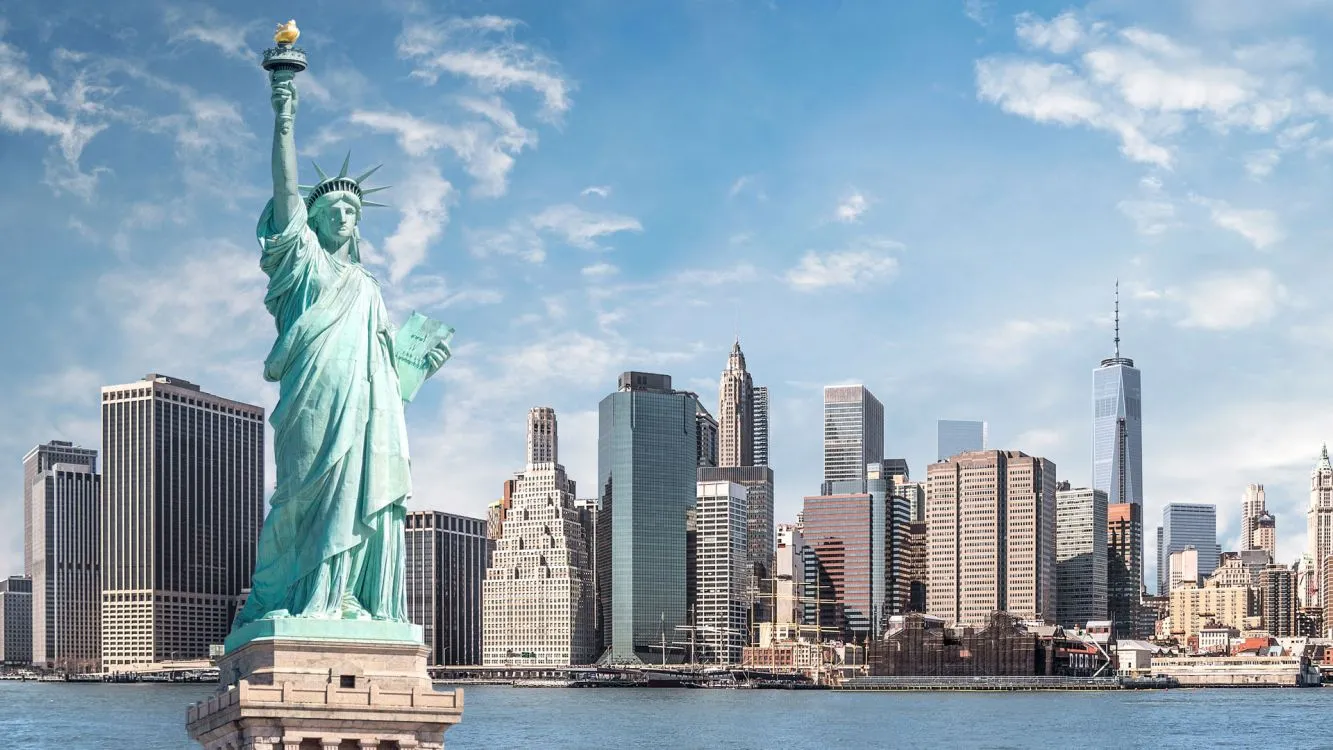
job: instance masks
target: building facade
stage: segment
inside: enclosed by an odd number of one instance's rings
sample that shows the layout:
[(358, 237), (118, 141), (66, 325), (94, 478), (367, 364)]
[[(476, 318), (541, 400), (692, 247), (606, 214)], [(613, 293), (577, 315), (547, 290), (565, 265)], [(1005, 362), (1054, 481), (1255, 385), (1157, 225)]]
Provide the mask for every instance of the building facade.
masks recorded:
[(1084, 627), (1090, 621), (1106, 619), (1108, 608), (1107, 569), (1108, 564), (1107, 517), (1108, 504), (1105, 492), (1088, 488), (1070, 488), (1066, 486), (1056, 493), (1057, 622), (1066, 627)]
[(558, 462), (556, 417), (553, 409), (543, 407), (530, 410), (528, 426), (530, 447), (535, 436), (548, 438), (551, 450), (529, 453), (525, 470), (516, 476), (511, 508), (491, 557), (483, 585), (483, 665), (586, 665), (596, 661), (594, 610), (595, 591), (585, 524), (575, 498), (575, 486)]
[(719, 426), (717, 421), (701, 404), (696, 401), (696, 454), (698, 467), (716, 467), (718, 463), (719, 433)]
[(1276, 527), (1275, 516), (1270, 512), (1264, 509), (1255, 519), (1252, 537), (1252, 550), (1266, 552), (1270, 559), (1276, 559)]
[(34, 506), (33, 489), (38, 482), (38, 477), (57, 463), (69, 465), (81, 465), (96, 470), (97, 450), (78, 447), (67, 441), (53, 440), (35, 447), (25, 455), (23, 460), (24, 478), (23, 498), (24, 518), (24, 566), (23, 575), (31, 577), (32, 572), (31, 563), (35, 545), (33, 537), (33, 512)]
[(755, 386), (753, 390), (753, 404), (754, 466), (769, 466), (769, 418), (770, 410), (769, 391), (767, 387)]
[(929, 572), (926, 594), (927, 613), (959, 626), (984, 626), (994, 612), (1009, 612), (1026, 619), (1050, 618), (1056, 616), (1056, 467), (1051, 461), (1016, 451), (991, 450), (961, 454), (927, 467), (927, 557)]
[(773, 470), (766, 466), (745, 466), (739, 467), (699, 468), (697, 475), (698, 482), (729, 482), (741, 485), (746, 489), (747, 521), (748, 588), (750, 599), (755, 605), (759, 619), (768, 620), (768, 603), (764, 598), (768, 593), (764, 588), (764, 582), (773, 577), (775, 533)]
[[(865, 480), (865, 469), (868, 464), (881, 462), (883, 456), (884, 420), (882, 403), (862, 385), (826, 386), (824, 390), (824, 482)], [(826, 487), (823, 493), (830, 494)]]
[(1323, 605), (1324, 599), (1322, 595), (1327, 582), (1322, 574), (1325, 559), (1333, 552), (1333, 466), (1325, 444), (1322, 449), (1318, 462), (1311, 473), (1310, 490), (1310, 500), (1307, 512), (1307, 554), (1311, 569), (1310, 591), (1306, 595), (1305, 605), (1317, 607)]
[(25, 666), (32, 663), (33, 640), (33, 626), (32, 589), (31, 579), (23, 576), (11, 576), (0, 581), (0, 666)]
[(410, 511), (405, 520), (406, 571), (405, 582), (409, 619), (422, 627), (431, 665), (481, 665), (483, 658), (482, 601), (483, 582), (493, 543), (486, 535), (487, 520), (434, 511)]
[(1253, 590), (1248, 587), (1209, 587), (1199, 588), (1182, 586), (1170, 591), (1170, 611), (1171, 633), (1182, 643), (1199, 634), (1200, 629), (1214, 624), (1244, 630), (1254, 623), (1247, 623), (1247, 619), (1253, 615), (1256, 608)]
[(204, 392), (196, 384), (164, 375), (150, 374), (138, 382), (102, 388), (102, 426), (103, 464), (101, 530), (102, 650), (104, 669), (114, 671), (161, 662), (207, 658), (212, 645), (221, 644), (229, 631), (240, 593), (251, 586), (257, 542), (264, 514), (264, 409)]
[(32, 543), (31, 607), (34, 615), (32, 625), (32, 661), (37, 666), (75, 673), (97, 672), (101, 666), (101, 618), (102, 614), (100, 540), (101, 478), (92, 465), (55, 463), (39, 474), (30, 490), (34, 502), (31, 515)]
[(1131, 503), (1108, 504), (1108, 612), (1118, 638), (1130, 638), (1145, 635), (1137, 626), (1142, 595), (1143, 565), (1143, 505)]
[(1193, 546), (1198, 552), (1198, 581), (1202, 581), (1216, 569), (1220, 560), (1220, 548), (1217, 543), (1216, 522), (1216, 505), (1172, 503), (1163, 508), (1161, 545), (1158, 552), (1159, 556), (1158, 590), (1164, 592), (1170, 590), (1169, 571), (1169, 555)]
[(1294, 571), (1290, 567), (1279, 565), (1269, 565), (1260, 573), (1258, 589), (1262, 627), (1275, 637), (1287, 637), (1297, 635), (1297, 613), (1300, 607)]
[(982, 421), (950, 420), (937, 420), (937, 460), (944, 460), (964, 452), (985, 451), (987, 438), (987, 423)]
[(752, 377), (746, 368), (745, 358), (737, 339), (731, 351), (719, 384), (718, 433), (718, 467), (751, 466), (755, 464), (754, 450), (755, 444), (755, 423), (754, 390)]
[(1124, 503), (1143, 504), (1141, 381), (1141, 374), (1131, 359), (1120, 356), (1118, 283), (1117, 285), (1115, 316), (1115, 344), (1113, 357), (1102, 360), (1093, 373), (1093, 488), (1105, 492), (1111, 505)]
[(749, 642), (750, 612), (754, 599), (750, 590), (752, 572), (747, 537), (748, 530), (747, 491), (743, 485), (725, 481), (709, 482), (701, 481), (697, 484), (695, 572), (695, 637), (691, 640), (698, 645), (694, 658), (697, 663), (740, 664), (743, 647)]
[(1257, 549), (1256, 542), (1256, 535), (1259, 517), (1266, 512), (1266, 493), (1263, 484), (1248, 484), (1242, 498), (1242, 504), (1240, 538), (1240, 550)]
[(803, 603), (804, 564), (805, 542), (801, 527), (795, 524), (782, 524), (777, 526), (774, 577), (774, 596), (773, 621), (779, 630), (789, 629), (802, 623), (804, 610)]
[[(598, 446), (597, 587), (603, 626), (602, 660), (612, 663), (661, 662), (664, 644), (678, 640), (677, 627), (687, 625), (686, 515), (695, 507), (697, 484), (696, 396), (672, 389), (670, 376), (628, 371), (620, 376), (617, 390), (600, 401)], [(684, 651), (669, 651), (668, 660), (680, 661)]]

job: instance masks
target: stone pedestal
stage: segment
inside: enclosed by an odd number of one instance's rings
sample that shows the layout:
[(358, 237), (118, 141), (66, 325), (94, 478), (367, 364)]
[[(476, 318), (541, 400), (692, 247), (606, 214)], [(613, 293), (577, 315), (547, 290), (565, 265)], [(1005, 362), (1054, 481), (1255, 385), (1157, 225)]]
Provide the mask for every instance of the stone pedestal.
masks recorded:
[(427, 648), (419, 642), (328, 640), (275, 635), (252, 640), (231, 650), (218, 663), (221, 687), (216, 695), (187, 709), (187, 730), (207, 750), (437, 750), (444, 747), (443, 736), (448, 727), (462, 720), (463, 691), (435, 692), (426, 669)]

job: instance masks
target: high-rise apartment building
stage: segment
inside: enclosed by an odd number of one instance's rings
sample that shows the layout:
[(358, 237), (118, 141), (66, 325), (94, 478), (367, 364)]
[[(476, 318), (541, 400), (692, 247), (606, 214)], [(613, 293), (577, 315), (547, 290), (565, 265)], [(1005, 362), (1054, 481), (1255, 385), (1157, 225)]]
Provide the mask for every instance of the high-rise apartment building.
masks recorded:
[(754, 391), (752, 377), (746, 368), (745, 358), (737, 338), (720, 379), (718, 419), (719, 433), (718, 467), (750, 466), (755, 464), (754, 455), (755, 440), (754, 429)]
[(95, 460), (89, 459), (88, 463), (56, 463), (39, 473), (31, 487), (32, 599), (32, 660), (35, 665), (75, 673), (98, 671), (101, 666), (102, 617), (100, 540), (101, 476), (95, 472)]
[[(661, 662), (664, 643), (678, 640), (677, 627), (687, 624), (686, 515), (696, 504), (698, 458), (696, 427), (697, 399), (694, 394), (672, 390), (670, 376), (630, 371), (620, 375), (617, 391), (605, 397), (599, 404), (597, 552), (596, 580), (603, 625), (603, 660), (612, 663)], [(683, 652), (676, 651), (667, 657), (679, 661)]]
[(1167, 588), (1171, 590), (1179, 586), (1199, 587), (1205, 579), (1200, 575), (1199, 564), (1199, 551), (1193, 546), (1187, 546), (1183, 549), (1172, 552), (1168, 555), (1167, 567), (1168, 571)]
[(1297, 634), (1297, 612), (1299, 608), (1295, 573), (1291, 568), (1281, 565), (1268, 565), (1259, 575), (1259, 597), (1263, 628), (1275, 637), (1289, 637)]
[(22, 666), (32, 664), (33, 631), (32, 587), (30, 578), (22, 576), (11, 576), (0, 581), (0, 666)]
[(101, 564), (102, 586), (102, 649), (104, 669), (112, 671), (159, 662), (207, 658), (210, 645), (221, 644), (231, 625), (239, 595), (251, 585), (257, 542), (264, 513), (264, 409), (204, 392), (196, 384), (164, 375), (150, 374), (138, 382), (102, 388), (102, 437), (103, 451)]
[(1143, 574), (1143, 505), (1132, 503), (1108, 504), (1107, 522), (1108, 560), (1108, 613), (1118, 638), (1132, 638), (1146, 634), (1137, 630), (1139, 619)]
[(866, 466), (872, 463), (879, 463), (883, 458), (884, 419), (882, 403), (862, 385), (846, 385), (824, 387), (824, 479), (825, 483), (840, 481), (864, 481)]
[(1333, 553), (1333, 469), (1326, 445), (1322, 449), (1318, 462), (1311, 473), (1310, 488), (1310, 500), (1307, 512), (1307, 553), (1311, 571), (1309, 586), (1311, 591), (1306, 593), (1306, 605), (1311, 606), (1322, 606), (1325, 601), (1323, 593), (1328, 582), (1322, 575), (1326, 558)]
[(826, 495), (805, 497), (801, 530), (805, 543), (804, 624), (818, 627), (826, 636), (835, 632), (848, 639), (881, 638), (889, 616), (905, 613), (910, 602), (909, 559), (910, 510), (905, 500), (892, 494), (892, 481), (884, 475), (878, 462), (866, 466), (867, 479), (825, 483), (830, 491)]
[(1057, 621), (1062, 625), (1084, 627), (1090, 620), (1106, 620), (1108, 609), (1107, 567), (1108, 563), (1107, 520), (1108, 503), (1105, 492), (1088, 488), (1071, 489), (1065, 484), (1056, 494), (1056, 509)]
[(1198, 551), (1198, 576), (1197, 581), (1201, 582), (1215, 570), (1220, 560), (1220, 549), (1217, 543), (1216, 526), (1216, 505), (1173, 503), (1164, 507), (1162, 521), (1162, 546), (1159, 551), (1158, 591), (1164, 593), (1170, 591), (1169, 570), (1169, 555), (1192, 546)]
[(753, 428), (754, 444), (753, 451), (754, 457), (753, 464), (757, 466), (769, 466), (769, 418), (770, 410), (769, 391), (767, 387), (757, 386), (753, 388)]
[(530, 410), (528, 445), (540, 436), (550, 442), (550, 451), (528, 452), (528, 465), (516, 477), (508, 518), (492, 555), (483, 586), (483, 664), (580, 665), (593, 663), (597, 657), (594, 641), (594, 586), (585, 526), (575, 500), (575, 484), (567, 478), (556, 449), (557, 424), (554, 410), (546, 407)]
[(493, 541), (486, 537), (487, 520), (434, 511), (409, 511), (405, 520), (405, 585), (409, 620), (423, 627), (424, 641), (430, 652), (428, 658), (431, 665), (473, 665), (482, 663), (483, 634), (482, 627), (482, 589)]
[(753, 601), (750, 589), (751, 573), (747, 534), (748, 521), (746, 488), (740, 484), (724, 481), (713, 482), (701, 481), (697, 484), (695, 571), (695, 603), (694, 622), (699, 650), (694, 658), (700, 663), (739, 664), (743, 647), (749, 642), (749, 613)]
[(1255, 534), (1259, 516), (1266, 512), (1266, 494), (1263, 484), (1248, 484), (1242, 498), (1242, 504), (1240, 538), (1240, 550), (1256, 549), (1255, 540)]
[(927, 553), (929, 576), (926, 593), (927, 613), (961, 626), (981, 626), (989, 622), (992, 612), (1006, 611), (1024, 618), (1050, 618), (1056, 616), (1056, 467), (1051, 461), (1016, 451), (987, 450), (960, 454), (927, 467)]
[(1116, 289), (1114, 356), (1101, 361), (1093, 373), (1093, 488), (1106, 492), (1111, 505), (1124, 503), (1141, 504), (1143, 500), (1141, 405), (1141, 379), (1132, 359), (1120, 356), (1118, 281)]
[(97, 451), (78, 447), (67, 441), (53, 440), (45, 444), (34, 447), (23, 459), (24, 475), (23, 500), (24, 516), (24, 575), (30, 577), (32, 573), (31, 564), (34, 547), (32, 532), (34, 502), (32, 492), (38, 481), (38, 476), (58, 463), (70, 465), (82, 465), (95, 469)]
[(964, 452), (982, 451), (986, 449), (987, 433), (987, 423), (983, 421), (949, 420), (937, 420), (937, 460), (944, 460)]
[(1266, 552), (1271, 560), (1276, 560), (1276, 525), (1275, 516), (1267, 510), (1262, 510), (1254, 520), (1254, 528), (1252, 534), (1252, 550)]
[(802, 621), (804, 609), (802, 605), (803, 594), (805, 541), (801, 528), (795, 524), (782, 524), (777, 526), (776, 537), (777, 541), (774, 571), (774, 596), (775, 600), (773, 622), (781, 629), (799, 625)]

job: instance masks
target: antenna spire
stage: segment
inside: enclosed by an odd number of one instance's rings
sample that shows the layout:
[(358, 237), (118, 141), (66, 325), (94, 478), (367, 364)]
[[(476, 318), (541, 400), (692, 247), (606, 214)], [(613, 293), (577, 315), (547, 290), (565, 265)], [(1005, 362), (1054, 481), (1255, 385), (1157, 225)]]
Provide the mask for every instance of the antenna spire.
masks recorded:
[(1115, 334), (1114, 341), (1115, 352), (1114, 355), (1116, 358), (1120, 358), (1120, 344), (1119, 321), (1119, 282), (1117, 277), (1115, 284), (1115, 296), (1114, 319)]

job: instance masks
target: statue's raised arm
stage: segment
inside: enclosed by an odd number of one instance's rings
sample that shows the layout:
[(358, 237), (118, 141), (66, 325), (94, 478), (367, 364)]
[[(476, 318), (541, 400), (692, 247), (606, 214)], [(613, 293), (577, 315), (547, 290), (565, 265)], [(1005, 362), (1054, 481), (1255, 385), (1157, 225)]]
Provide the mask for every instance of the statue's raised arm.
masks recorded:
[(273, 204), (275, 225), (286, 226), (301, 209), (302, 201), (298, 186), (296, 151), (293, 132), (295, 115), (300, 98), (295, 83), (295, 70), (279, 69), (270, 72), (271, 100), (275, 116), (272, 150)]

